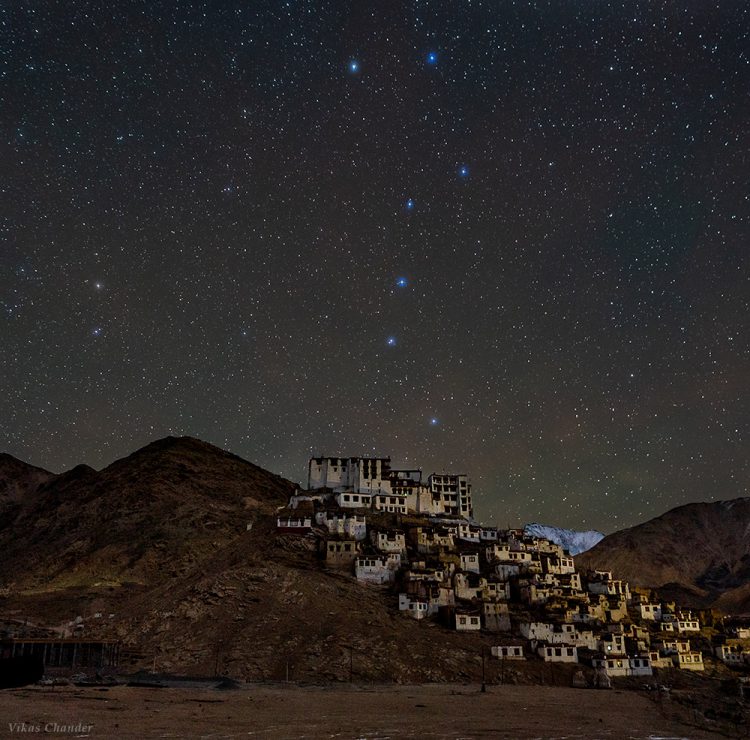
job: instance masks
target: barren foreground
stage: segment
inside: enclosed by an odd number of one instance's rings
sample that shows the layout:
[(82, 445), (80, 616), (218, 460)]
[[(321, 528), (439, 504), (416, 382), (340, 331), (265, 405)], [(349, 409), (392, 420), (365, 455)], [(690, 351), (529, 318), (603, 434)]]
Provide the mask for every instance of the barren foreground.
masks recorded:
[(625, 738), (715, 738), (702, 721), (699, 729), (692, 711), (673, 700), (656, 700), (645, 693), (626, 691), (599, 691), (537, 686), (490, 686), (483, 695), (476, 686), (429, 685), (425, 686), (343, 687), (249, 686), (236, 690), (113, 687), (109, 688), (34, 687), (0, 692), (0, 737), (18, 737), (48, 733), (67, 737), (116, 738), (250, 738), (513, 738)]

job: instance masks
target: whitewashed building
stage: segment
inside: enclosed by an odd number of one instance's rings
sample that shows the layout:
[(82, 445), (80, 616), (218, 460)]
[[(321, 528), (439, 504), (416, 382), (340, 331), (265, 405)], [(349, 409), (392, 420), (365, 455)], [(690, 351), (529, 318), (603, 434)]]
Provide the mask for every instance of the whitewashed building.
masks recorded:
[(356, 509), (371, 508), (372, 504), (372, 495), (368, 493), (357, 493), (350, 491), (348, 492), (340, 492), (335, 495), (336, 502), (340, 507), (345, 509), (349, 508)]
[(469, 614), (456, 612), (455, 617), (455, 629), (458, 631), (479, 631), (481, 628), (481, 619), (479, 614)]
[(326, 564), (332, 567), (342, 568), (351, 566), (359, 552), (359, 543), (354, 540), (345, 540), (331, 539), (326, 542)]
[(479, 555), (475, 553), (462, 553), (460, 556), (460, 563), (462, 571), (477, 573), (477, 575), (480, 571)]
[(677, 632), (681, 634), (688, 633), (695, 633), (700, 632), (700, 622), (696, 619), (678, 619), (675, 623)]
[(460, 522), (458, 526), (458, 538), (465, 541), (478, 544), (480, 543), (481, 528), (477, 525), (472, 524), (468, 522)]
[(417, 620), (420, 620), (428, 616), (429, 610), (430, 612), (428, 601), (424, 599), (412, 597), (408, 594), (402, 592), (399, 596), (399, 610), (406, 613), (411, 617)]
[(594, 658), (591, 663), (595, 669), (603, 670), (608, 677), (641, 676), (649, 676), (653, 675), (653, 670), (650, 658), (645, 656), (631, 657), (622, 656), (620, 657), (612, 657)]
[(662, 613), (661, 605), (659, 604), (645, 603), (643, 602), (638, 605), (638, 610), (640, 618), (644, 620), (657, 621), (661, 621)]
[(357, 493), (367, 493), (371, 495), (391, 492), (390, 475), (390, 458), (343, 457), (314, 457), (309, 459), (308, 478), (308, 490), (313, 490), (321, 488), (329, 488), (335, 492), (350, 491)]
[(391, 492), (387, 494), (383, 493), (377, 493), (372, 496), (372, 508), (377, 511), (382, 511), (392, 513), (407, 514), (407, 497), (400, 493)]
[(350, 538), (359, 541), (364, 540), (367, 534), (366, 515), (350, 513), (341, 514), (336, 511), (318, 511), (315, 515), (316, 524), (326, 527), (330, 534), (337, 535), (343, 538)]
[(429, 476), (428, 483), (434, 498), (439, 498), (445, 513), (468, 518), (473, 517), (471, 486), (468, 481), (468, 476), (464, 474), (433, 474)]
[(679, 668), (684, 670), (699, 671), (705, 670), (705, 667), (702, 654), (700, 651), (691, 651), (689, 652), (684, 652), (672, 657), (674, 665)]
[(524, 649), (522, 645), (500, 645), (500, 646), (491, 646), (491, 654), (501, 660), (525, 660)]
[(734, 666), (743, 666), (746, 661), (747, 653), (738, 645), (722, 644), (724, 645), (719, 645), (714, 648), (716, 657), (727, 665)]
[(308, 516), (291, 516), (283, 517), (279, 516), (277, 519), (277, 530), (282, 533), (305, 534), (312, 531), (312, 517)]
[(400, 553), (394, 553), (389, 556), (358, 556), (355, 561), (354, 565), (355, 569), (355, 576), (359, 582), (379, 585), (391, 583), (395, 580), (395, 573), (400, 565)]
[(499, 534), (497, 528), (480, 527), (480, 542), (497, 542), (499, 538)]
[(537, 649), (538, 654), (542, 657), (545, 662), (574, 663), (578, 663), (578, 652), (576, 646), (566, 645), (539, 645)]
[(554, 631), (554, 626), (552, 623), (532, 622), (520, 622), (519, 629), (521, 635), (529, 641), (533, 640), (551, 642)]
[(397, 553), (406, 554), (406, 539), (404, 533), (396, 530), (390, 531), (372, 529), (370, 535), (371, 541), (375, 548), (381, 552), (390, 553)]
[(544, 572), (559, 575), (575, 573), (575, 567), (573, 558), (565, 556), (550, 555), (542, 558), (542, 561)]

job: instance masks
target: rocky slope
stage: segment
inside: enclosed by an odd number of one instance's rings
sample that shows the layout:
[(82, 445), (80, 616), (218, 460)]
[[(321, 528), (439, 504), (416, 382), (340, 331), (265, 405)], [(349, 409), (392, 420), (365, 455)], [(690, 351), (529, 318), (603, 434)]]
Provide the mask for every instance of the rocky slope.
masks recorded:
[(435, 626), (421, 625), (398, 613), (395, 594), (357, 584), (350, 575), (327, 571), (316, 554), (315, 538), (276, 535), (274, 514), (294, 490), (294, 484), (215, 447), (191, 438), (168, 438), (152, 444), (98, 472), (83, 465), (59, 476), (40, 475), (38, 485), (13, 488), (19, 502), (0, 531), (0, 551), (5, 553), (0, 578), (0, 619), (69, 630), (80, 616), (76, 628), (83, 636), (120, 637), (125, 647), (126, 670), (140, 668), (204, 675), (219, 671), (247, 680), (286, 678), (287, 666), (291, 678), (314, 681), (347, 680), (351, 663), (355, 678), (382, 681), (464, 680), (479, 676), (481, 649), (493, 643), (490, 638), (463, 635)]
[(4, 552), (3, 585), (18, 590), (86, 587), (98, 582), (118, 585), (124, 582), (151, 585), (161, 582), (166, 572), (187, 568), (218, 546), (242, 532), (258, 512), (270, 512), (287, 501), (293, 484), (217, 448), (190, 438), (167, 438), (152, 444), (98, 472), (84, 465), (45, 481), (8, 516), (0, 533), (0, 550)]
[(51, 472), (30, 465), (8, 454), (0, 453), (0, 527), (16, 513), (23, 501), (28, 501), (42, 484), (55, 477)]
[(579, 567), (611, 570), (632, 584), (659, 589), (661, 593), (698, 607), (715, 606), (725, 611), (750, 612), (750, 497), (728, 501), (690, 504), (677, 508), (645, 523), (607, 536), (593, 548), (575, 559)]

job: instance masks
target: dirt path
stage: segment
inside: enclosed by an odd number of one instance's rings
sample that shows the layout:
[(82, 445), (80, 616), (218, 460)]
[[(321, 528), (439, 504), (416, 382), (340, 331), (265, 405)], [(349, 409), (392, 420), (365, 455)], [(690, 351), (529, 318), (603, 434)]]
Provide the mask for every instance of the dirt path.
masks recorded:
[(474, 686), (429, 685), (425, 686), (315, 688), (252, 686), (233, 691), (182, 689), (37, 687), (0, 691), (0, 738), (47, 735), (112, 739), (119, 738), (375, 738), (493, 738), (618, 739), (658, 740), (682, 738), (698, 739), (718, 736), (684, 723), (691, 721), (690, 711), (669, 700), (660, 706), (643, 694), (623, 691), (602, 692), (550, 687), (491, 686), (484, 695)]

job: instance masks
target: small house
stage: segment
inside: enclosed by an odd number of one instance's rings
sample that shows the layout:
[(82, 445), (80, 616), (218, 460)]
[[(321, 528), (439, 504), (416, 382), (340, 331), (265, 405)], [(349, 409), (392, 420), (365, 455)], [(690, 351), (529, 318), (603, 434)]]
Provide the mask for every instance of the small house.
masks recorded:
[(566, 645), (539, 645), (537, 649), (538, 654), (542, 657), (545, 662), (570, 663), (578, 663), (578, 652), (576, 646)]

